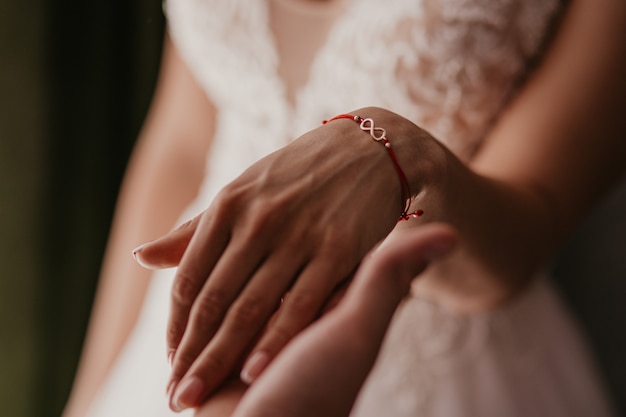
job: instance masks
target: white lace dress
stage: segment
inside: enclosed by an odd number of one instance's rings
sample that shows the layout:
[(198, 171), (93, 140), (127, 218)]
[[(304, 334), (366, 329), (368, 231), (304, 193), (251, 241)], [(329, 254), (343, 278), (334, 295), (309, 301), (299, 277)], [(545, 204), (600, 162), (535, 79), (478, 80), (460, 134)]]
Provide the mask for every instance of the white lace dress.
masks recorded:
[[(333, 0), (324, 2), (301, 0), (168, 0), (166, 7), (172, 38), (201, 86), (218, 109), (214, 146), (207, 160), (207, 175), (196, 201), (181, 218), (186, 219), (205, 208), (219, 189), (252, 163), (335, 114), (370, 105), (383, 107), (403, 115), (431, 132), (464, 160), (471, 156), (536, 55), (559, 8), (558, 0)], [(358, 417), (405, 416), (445, 417), (582, 416), (602, 417), (612, 415), (578, 332), (546, 280), (539, 280), (511, 305), (489, 314), (458, 318), (421, 299), (411, 298), (398, 311), (378, 361), (359, 398), (353, 414)], [(164, 357), (165, 328), (173, 270), (157, 272), (136, 327), (88, 416), (170, 416), (164, 392), (169, 370)], [(311, 54), (290, 60), (284, 43), (290, 21), (296, 45), (316, 45)], [(300, 38), (297, 29), (304, 29), (308, 18), (316, 29)]]

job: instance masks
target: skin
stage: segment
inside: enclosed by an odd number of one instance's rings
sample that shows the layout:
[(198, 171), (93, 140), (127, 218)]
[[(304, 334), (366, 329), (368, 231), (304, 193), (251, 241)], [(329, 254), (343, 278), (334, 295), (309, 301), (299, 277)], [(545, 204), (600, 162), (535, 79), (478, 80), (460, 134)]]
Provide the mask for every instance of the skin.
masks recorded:
[(246, 385), (236, 378), (229, 379), (211, 399), (198, 408), (196, 415), (200, 417), (223, 416), (270, 417), (289, 416), (347, 416), (359, 390), (372, 367), (392, 316), (398, 306), (410, 290), (411, 281), (419, 276), (430, 263), (449, 254), (457, 242), (457, 236), (452, 229), (442, 224), (435, 223), (407, 233), (401, 233), (395, 241), (371, 252), (365, 259), (348, 291), (339, 304), (290, 342), (277, 358), (246, 393)]
[[(420, 227), (425, 221), (442, 221), (459, 230), (459, 247), (446, 261), (436, 262), (416, 287), (419, 293), (460, 312), (468, 313), (492, 308), (511, 298), (527, 284), (533, 272), (547, 260), (579, 220), (623, 173), (625, 149), (621, 136), (621, 113), (626, 103), (626, 67), (621, 50), (625, 40), (626, 4), (617, 0), (573, 1), (546, 58), (498, 121), (478, 155), (468, 163), (462, 163), (432, 137), (406, 119), (380, 108), (363, 108), (354, 112), (385, 127), (419, 204), (427, 214), (419, 221), (404, 223), (401, 228)], [(208, 209), (183, 230), (151, 243), (152, 248), (174, 248), (189, 240), (175, 280), (168, 337), (169, 348), (175, 351), (171, 384), (173, 410), (198, 406), (226, 379), (268, 321), (283, 293), (290, 292), (274, 321), (252, 349), (251, 363), (244, 367), (244, 375), (251, 381), (289, 341), (314, 319), (335, 287), (351, 275), (366, 252), (392, 231), (398, 212), (399, 189), (390, 186), (388, 179), (395, 177), (388, 160), (350, 120), (342, 120), (320, 127), (259, 162), (228, 186)], [(351, 147), (332, 147), (332, 137), (349, 139)], [(351, 162), (364, 167), (364, 179), (358, 176)], [(354, 207), (367, 207), (344, 216), (346, 208)]]
[[(456, 238), (451, 228), (439, 224), (431, 224), (399, 236), (396, 240), (374, 252), (364, 260), (349, 289), (339, 305), (292, 340), (245, 395), (233, 416), (238, 417), (322, 416), (331, 417), (347, 416), (361, 387), (374, 363), (388, 326), (397, 307), (410, 290), (412, 280), (424, 270), (429, 262), (446, 255), (453, 248)], [(204, 410), (200, 410), (199, 415), (204, 415)]]
[[(400, 224), (390, 235), (398, 216), (400, 188), (387, 155), (350, 121), (338, 121), (315, 130), (257, 164), (226, 188), (204, 214), (161, 238), (141, 247), (136, 257), (147, 266), (158, 267), (180, 265), (172, 298), (173, 310), (168, 332), (168, 348), (174, 353), (170, 394), (173, 408), (202, 406), (199, 412), (207, 416), (227, 415), (234, 410), (246, 387), (236, 379), (241, 361), (262, 351), (270, 360), (321, 311), (338, 286), (350, 278), (365, 255), (384, 237), (391, 246), (405, 229), (425, 228), (425, 223), (437, 221), (452, 225), (458, 232), (458, 246), (446, 259), (434, 261), (415, 284), (415, 292), (464, 314), (491, 308), (516, 295), (528, 281), (531, 273), (550, 257), (569, 232), (619, 178), (626, 166), (622, 116), (626, 103), (626, 63), (622, 48), (626, 41), (626, 3), (619, 0), (574, 0), (544, 61), (500, 117), (477, 156), (463, 164), (428, 134), (401, 116), (376, 108), (357, 109), (362, 117), (371, 117), (386, 130), (417, 198), (413, 207), (427, 212), (421, 219)], [(105, 363), (98, 372), (81, 371), (72, 404), (88, 404), (128, 332), (110, 331), (116, 342), (99, 354), (87, 353), (107, 337), (97, 328), (114, 328), (96, 324), (111, 320), (105, 313), (96, 313), (81, 370), (91, 368), (101, 354)], [(179, 119), (166, 117), (170, 139), (189, 138), (188, 159), (201, 154), (213, 125), (179, 113)], [(123, 224), (141, 224), (140, 216), (167, 201), (175, 201), (174, 187), (168, 194), (154, 191), (154, 200), (142, 196), (143, 204), (120, 203), (120, 218), (137, 219)], [(247, 408), (256, 401), (263, 410), (264, 398), (277, 398), (279, 387), (270, 383), (264, 392), (261, 378)], [(162, 233), (146, 226), (145, 231), (125, 239), (112, 238), (111, 248), (149, 239)], [(190, 80), (189, 74), (175, 54), (170, 54), (164, 62), (179, 62), (164, 80)], [(186, 398), (176, 387), (195, 377), (200, 381), (200, 389)], [(176, 115), (175, 101), (166, 104), (175, 91), (168, 89), (159, 102), (164, 115)], [(158, 157), (152, 153), (147, 159), (174, 183), (175, 167), (157, 164)], [(124, 265), (122, 251), (111, 249), (110, 265)], [(148, 170), (136, 168), (135, 180), (148, 187)], [(205, 98), (196, 102), (197, 113), (214, 114)], [(350, 140), (351, 147), (332, 147), (330, 141), (337, 136)], [(145, 136), (159, 135), (161, 118), (155, 118)], [(204, 97), (192, 83), (184, 95)], [(203, 173), (192, 170), (188, 182), (199, 181)], [(362, 178), (355, 174), (355, 165), (366, 166)], [(138, 303), (139, 296), (126, 298), (124, 304)], [(286, 291), (290, 290), (278, 313), (276, 309)], [(123, 269), (103, 276), (122, 276)], [(94, 310), (106, 312), (106, 301)], [(303, 166), (310, 175), (300, 178)], [(128, 307), (133, 318), (138, 307)], [(146, 145), (137, 155), (149, 153)], [(175, 143), (171, 152), (184, 147)], [(180, 201), (190, 198), (189, 189)], [(144, 285), (133, 294), (143, 294)]]

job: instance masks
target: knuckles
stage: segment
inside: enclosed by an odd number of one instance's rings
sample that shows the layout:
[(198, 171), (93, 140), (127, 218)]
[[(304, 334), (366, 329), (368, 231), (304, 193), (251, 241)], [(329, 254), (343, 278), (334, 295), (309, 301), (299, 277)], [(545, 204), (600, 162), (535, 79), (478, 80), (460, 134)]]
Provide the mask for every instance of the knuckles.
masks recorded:
[(185, 329), (184, 322), (171, 321), (168, 326), (166, 333), (166, 339), (170, 348), (177, 347), (181, 339)]
[(180, 308), (187, 308), (191, 305), (197, 294), (199, 287), (197, 280), (194, 276), (181, 270), (180, 269), (174, 281), (171, 291), (171, 296), (174, 306)]
[(190, 351), (186, 349), (179, 349), (176, 353), (175, 362), (173, 372), (173, 376), (182, 377), (197, 359), (197, 355)]
[(274, 346), (283, 347), (295, 336), (295, 332), (283, 325), (279, 323), (275, 323), (277, 324), (272, 325), (268, 334), (267, 338), (273, 340)]
[(286, 323), (284, 320), (277, 320), (269, 329), (267, 338), (272, 340), (272, 345), (276, 347), (283, 347), (303, 328), (314, 319), (314, 317), (321, 308), (321, 301), (311, 292), (301, 292), (299, 293), (289, 293), (285, 300), (282, 314), (288, 314), (289, 318)]
[(289, 314), (295, 317), (312, 318), (318, 311), (321, 307), (321, 301), (310, 291), (295, 291), (290, 293), (286, 300), (287, 305)]
[(262, 296), (249, 297), (249, 296), (239, 301), (233, 306), (228, 318), (234, 331), (243, 331), (256, 330), (266, 320), (269, 313), (268, 309), (263, 300)]
[(260, 239), (267, 240), (277, 229), (276, 225), (280, 222), (281, 216), (281, 210), (277, 209), (269, 204), (267, 204), (262, 200), (255, 202), (251, 207), (250, 213), (245, 222), (246, 226), (246, 230), (245, 234), (247, 239), (252, 240), (256, 240)]
[(232, 366), (225, 355), (220, 355), (216, 352), (208, 352), (199, 358), (198, 359), (197, 370), (200, 375), (204, 375), (205, 382), (208, 375), (211, 378), (222, 379), (231, 370)]
[(246, 193), (243, 188), (233, 183), (227, 185), (217, 193), (210, 208), (210, 216), (218, 222), (228, 221), (240, 213), (242, 204), (245, 204), (246, 198)]
[(195, 330), (205, 333), (207, 329), (216, 329), (221, 323), (228, 307), (229, 298), (225, 291), (217, 289), (210, 289), (197, 298), (193, 305), (191, 314)]

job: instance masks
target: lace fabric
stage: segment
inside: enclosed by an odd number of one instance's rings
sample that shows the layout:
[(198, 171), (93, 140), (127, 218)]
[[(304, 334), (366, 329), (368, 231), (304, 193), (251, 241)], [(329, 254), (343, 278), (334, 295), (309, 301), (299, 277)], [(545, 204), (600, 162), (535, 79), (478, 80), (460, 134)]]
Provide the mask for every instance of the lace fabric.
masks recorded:
[(609, 416), (613, 415), (602, 390), (600, 381), (577, 328), (571, 321), (568, 312), (548, 283), (547, 277), (540, 275), (526, 293), (504, 308), (489, 313), (466, 317), (456, 316), (429, 302), (414, 298), (406, 300), (397, 312), (376, 364), (357, 401), (351, 417), (371, 417), (385, 415), (400, 417), (422, 416), (435, 417), (467, 416), (502, 417), (548, 416), (553, 417), (588, 416)]
[(529, 61), (538, 51), (550, 22), (559, 8), (559, 0), (397, 0), (386, 2), (375, 0), (345, 1), (324, 45), (318, 51), (309, 72), (308, 82), (297, 92), (295, 106), (289, 105), (283, 81), (277, 76), (279, 61), (268, 17), (266, 1), (220, 0), (193, 0), (181, 1), (169, 0), (166, 5), (171, 33), (196, 76), (218, 108), (234, 111), (251, 121), (248, 125), (258, 138), (260, 127), (268, 136), (257, 141), (277, 147), (313, 128), (330, 115), (367, 105), (377, 105), (398, 112), (427, 130), (463, 158), (471, 156), (510, 95), (518, 79), (524, 75)]

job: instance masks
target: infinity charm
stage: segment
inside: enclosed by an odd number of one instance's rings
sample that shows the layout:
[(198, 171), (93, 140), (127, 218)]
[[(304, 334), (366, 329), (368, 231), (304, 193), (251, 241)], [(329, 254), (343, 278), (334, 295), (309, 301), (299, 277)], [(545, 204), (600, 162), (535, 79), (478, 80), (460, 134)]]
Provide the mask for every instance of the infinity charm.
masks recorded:
[(376, 141), (387, 141), (386, 134), (386, 130), (383, 128), (375, 127), (373, 119), (369, 118), (361, 119), (360, 128), (364, 131), (368, 131), (372, 138)]
[(382, 143), (387, 150), (398, 174), (402, 191), (401, 202), (403, 209), (398, 221), (406, 221), (413, 217), (418, 217), (422, 215), (424, 211), (420, 210), (410, 213), (409, 212), (412, 196), (408, 180), (399, 163), (389, 141), (386, 137), (386, 129), (375, 127), (373, 119), (369, 118), (363, 118), (357, 115), (347, 114), (340, 114), (330, 119), (322, 122), (324, 124), (334, 120), (343, 119), (349, 119), (359, 124), (361, 130), (369, 133), (374, 140)]

